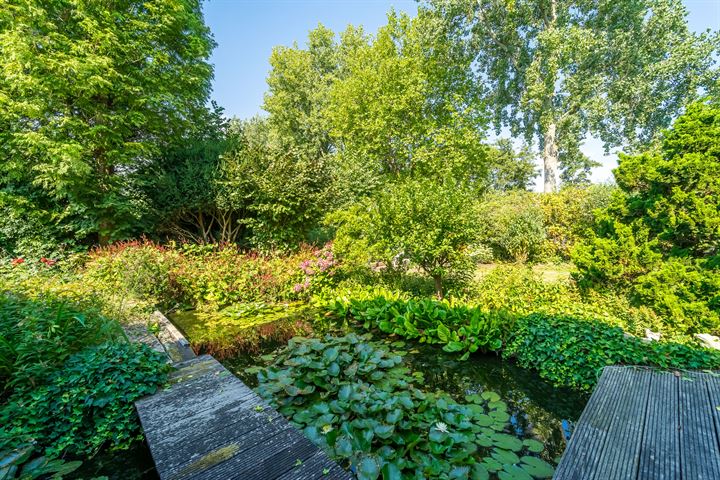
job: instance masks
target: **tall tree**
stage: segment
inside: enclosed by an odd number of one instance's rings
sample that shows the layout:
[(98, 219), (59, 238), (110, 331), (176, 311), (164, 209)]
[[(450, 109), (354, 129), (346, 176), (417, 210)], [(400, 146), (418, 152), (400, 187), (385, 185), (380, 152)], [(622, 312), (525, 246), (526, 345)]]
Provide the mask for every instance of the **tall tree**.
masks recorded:
[(474, 169), (477, 177), (483, 177), (485, 154), (482, 137), (486, 123), (472, 76), (472, 58), (462, 43), (455, 43), (441, 34), (443, 26), (437, 19), (423, 13), (414, 18), (390, 12), (386, 26), (382, 27), (374, 37), (356, 48), (346, 61), (347, 74), (332, 85), (327, 117), (331, 120), (333, 136), (342, 155), (353, 157), (382, 173), (394, 175), (418, 172), (425, 174), (437, 173), (438, 168), (460, 170)]
[(648, 142), (667, 126), (689, 100), (695, 98), (702, 86), (713, 85), (717, 74), (713, 53), (717, 51), (720, 40), (718, 33), (693, 34), (688, 30), (686, 9), (680, 0), (429, 0), (429, 9), (447, 21), (450, 34), (457, 42), (466, 42), (475, 50), (479, 81), (487, 86), (486, 97), (493, 114), (496, 130), (507, 125), (514, 134), (523, 134), (528, 141), (538, 140), (544, 163), (544, 190), (557, 190), (559, 164), (564, 156), (577, 161), (576, 150), (589, 134), (603, 140), (606, 149), (625, 144), (634, 145)]
[(142, 202), (131, 194), (135, 189), (129, 183), (133, 173), (150, 161), (159, 149), (181, 139), (205, 106), (209, 94), (212, 68), (207, 61), (214, 43), (202, 17), (200, 0), (121, 0), (110, 2), (90, 0), (8, 0), (0, 10), (0, 126), (0, 187), (7, 189), (22, 183), (31, 183), (53, 199), (62, 217), (82, 217), (84, 223), (76, 225), (81, 234), (97, 236), (102, 242), (130, 234), (141, 213)]

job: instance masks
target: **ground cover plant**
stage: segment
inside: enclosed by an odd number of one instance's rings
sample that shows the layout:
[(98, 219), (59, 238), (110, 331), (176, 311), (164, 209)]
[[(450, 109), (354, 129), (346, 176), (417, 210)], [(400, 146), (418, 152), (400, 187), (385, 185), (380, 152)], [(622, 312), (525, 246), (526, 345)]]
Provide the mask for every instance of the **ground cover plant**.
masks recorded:
[(489, 479), (490, 473), (497, 473), (500, 479), (551, 478), (554, 468), (537, 455), (543, 451), (542, 443), (532, 439), (521, 439), (513, 435), (505, 404), (494, 391), (471, 393), (459, 402), (442, 392), (427, 392), (420, 388), (423, 376), (410, 372), (403, 364), (403, 352), (398, 345), (391, 352), (386, 345), (370, 341), (370, 337), (351, 334), (343, 337), (327, 336), (323, 339), (295, 338), (275, 359), (273, 364), (259, 371), (259, 393), (335, 459), (348, 462), (359, 479), (396, 478)]

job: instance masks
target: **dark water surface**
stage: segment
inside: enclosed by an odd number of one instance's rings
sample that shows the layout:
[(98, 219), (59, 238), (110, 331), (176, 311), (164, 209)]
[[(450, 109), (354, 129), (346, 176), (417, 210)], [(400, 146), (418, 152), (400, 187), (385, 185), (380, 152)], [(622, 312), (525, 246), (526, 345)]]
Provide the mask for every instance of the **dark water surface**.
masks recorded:
[(69, 479), (86, 480), (104, 476), (109, 480), (159, 480), (149, 449), (144, 441), (137, 441), (128, 450), (114, 451), (101, 451), (95, 457), (83, 461), (83, 465), (76, 471), (63, 478)]

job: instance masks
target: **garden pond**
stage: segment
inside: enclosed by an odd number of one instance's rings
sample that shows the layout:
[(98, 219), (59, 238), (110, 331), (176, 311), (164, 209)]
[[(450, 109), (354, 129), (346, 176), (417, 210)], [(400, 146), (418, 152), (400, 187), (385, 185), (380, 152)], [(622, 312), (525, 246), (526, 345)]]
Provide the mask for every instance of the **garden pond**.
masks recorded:
[[(460, 361), (458, 355), (442, 351), (438, 346), (417, 344), (399, 341), (380, 334), (371, 339), (373, 343), (392, 353), (396, 350), (402, 350), (402, 365), (421, 379), (415, 386), (427, 393), (443, 391), (459, 404), (487, 392), (496, 392), (508, 415), (502, 434), (508, 434), (525, 441), (541, 441), (545, 448), (534, 454), (551, 464), (557, 464), (576, 421), (579, 417), (587, 401), (587, 395), (572, 390), (556, 388), (541, 379), (535, 372), (518, 367), (513, 362), (505, 360), (496, 355), (475, 354), (465, 361)], [(240, 351), (228, 356), (228, 348), (222, 348), (221, 360), (225, 366), (252, 388), (258, 388), (257, 367), (270, 365), (286, 344), (286, 339), (276, 336), (251, 352)], [(293, 324), (301, 333), (321, 338), (329, 333), (335, 336), (342, 336), (356, 329), (347, 325), (341, 327), (321, 321), (311, 321), (299, 325), (294, 317)], [(193, 332), (207, 331), (207, 317), (193, 312), (183, 312), (169, 316), (172, 320), (194, 344)], [(281, 327), (266, 332), (286, 331)], [(236, 319), (222, 320), (232, 324)]]

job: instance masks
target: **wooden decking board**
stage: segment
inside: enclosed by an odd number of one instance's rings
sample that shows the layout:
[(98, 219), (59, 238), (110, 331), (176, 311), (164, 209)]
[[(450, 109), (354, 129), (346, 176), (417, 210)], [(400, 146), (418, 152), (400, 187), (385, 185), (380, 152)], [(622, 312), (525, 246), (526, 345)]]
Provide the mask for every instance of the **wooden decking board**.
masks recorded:
[(679, 420), (678, 387), (676, 377), (671, 372), (653, 372), (649, 399), (646, 416), (646, 428), (641, 445), (641, 454), (639, 472), (640, 478), (651, 478), (659, 480), (680, 480)]
[(207, 480), (241, 478), (247, 480), (272, 480), (276, 478), (303, 480), (317, 478), (350, 479), (351, 475), (332, 461), (298, 430), (236, 377), (209, 355), (175, 364), (179, 369), (172, 373), (168, 387), (151, 397), (135, 402), (160, 480)]
[(701, 480), (720, 479), (720, 455), (713, 417), (713, 410), (715, 406), (711, 405), (708, 387), (703, 374), (691, 373), (684, 373), (679, 380), (680, 412), (680, 441), (681, 461), (683, 465), (683, 477)]
[[(567, 447), (563, 457), (571, 457), (577, 459), (572, 464), (568, 462), (561, 462), (556, 471), (556, 477), (574, 480), (585, 480), (594, 470), (599, 459), (598, 454), (603, 448), (609, 427), (611, 418), (608, 412), (613, 406), (604, 401), (604, 397), (597, 395), (592, 395), (573, 432), (573, 440)], [(598, 382), (597, 389), (612, 390), (619, 388), (621, 377), (609, 371), (608, 375), (602, 375)]]
[(578, 423), (554, 476), (555, 480), (701, 480), (720, 479), (720, 380), (716, 374), (694, 372), (670, 373), (635, 367), (606, 367)]

